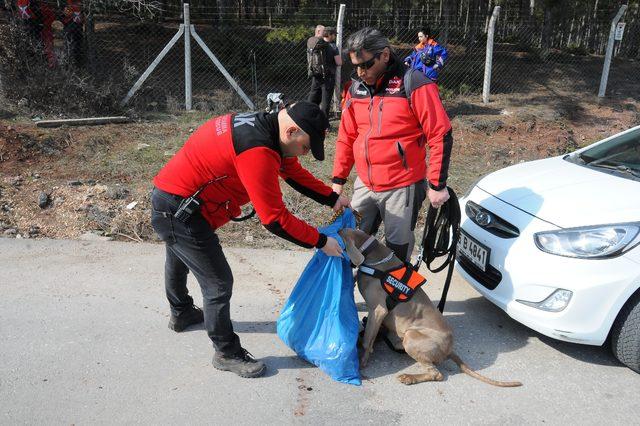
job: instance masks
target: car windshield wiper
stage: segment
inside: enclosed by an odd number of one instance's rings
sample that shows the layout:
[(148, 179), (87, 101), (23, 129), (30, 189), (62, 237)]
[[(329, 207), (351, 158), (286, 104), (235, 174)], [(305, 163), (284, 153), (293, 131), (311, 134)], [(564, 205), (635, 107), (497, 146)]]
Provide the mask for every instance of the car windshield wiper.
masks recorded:
[(575, 160), (581, 164), (587, 164), (595, 160), (594, 159), (594, 158), (588, 156), (582, 153), (581, 153), (574, 157)]
[(616, 171), (622, 173), (628, 174), (637, 178), (640, 178), (640, 172), (633, 169), (627, 166), (621, 164), (617, 165), (605, 163), (590, 163), (589, 166), (594, 167), (606, 169)]
[(585, 165), (594, 159), (585, 156), (582, 154), (571, 153), (573, 154), (568, 154), (563, 157), (564, 160), (577, 164), (581, 165)]

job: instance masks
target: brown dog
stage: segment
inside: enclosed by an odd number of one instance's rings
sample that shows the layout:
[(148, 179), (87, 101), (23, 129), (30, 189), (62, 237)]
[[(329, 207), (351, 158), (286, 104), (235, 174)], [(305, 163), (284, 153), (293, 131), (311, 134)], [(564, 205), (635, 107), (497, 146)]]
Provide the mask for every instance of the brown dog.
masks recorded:
[[(363, 350), (360, 359), (360, 367), (364, 368), (373, 349), (373, 345), (382, 324), (389, 330), (388, 336), (396, 347), (401, 347), (426, 370), (421, 374), (402, 374), (398, 376), (400, 382), (407, 385), (428, 381), (440, 381), (444, 378), (435, 365), (449, 359), (453, 360), (463, 372), (486, 383), (503, 387), (521, 386), (521, 382), (500, 382), (485, 377), (469, 368), (453, 351), (453, 335), (451, 327), (447, 324), (443, 316), (433, 305), (426, 293), (420, 287), (408, 302), (400, 303), (389, 313), (386, 303), (387, 295), (378, 278), (358, 272), (358, 287), (368, 307), (368, 317), (362, 342)], [(372, 241), (375, 246), (364, 257), (360, 249), (370, 236), (360, 230), (344, 229), (339, 232), (345, 243), (347, 252), (353, 264), (371, 266), (381, 270), (388, 270), (402, 266), (403, 262), (396, 257), (390, 249), (376, 240)]]

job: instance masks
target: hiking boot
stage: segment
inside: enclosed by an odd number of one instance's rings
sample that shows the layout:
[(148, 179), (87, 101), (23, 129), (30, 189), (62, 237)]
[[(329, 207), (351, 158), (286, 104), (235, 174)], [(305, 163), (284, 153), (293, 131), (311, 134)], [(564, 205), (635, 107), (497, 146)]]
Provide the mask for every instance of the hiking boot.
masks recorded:
[(216, 369), (224, 371), (229, 371), (245, 378), (255, 378), (263, 375), (266, 369), (265, 364), (261, 361), (255, 359), (246, 349), (242, 348), (236, 355), (226, 356), (216, 352), (213, 358), (212, 364)]
[(190, 326), (197, 324), (202, 323), (204, 319), (202, 310), (194, 305), (188, 308), (177, 316), (171, 314), (170, 320), (168, 326), (171, 329), (176, 332), (181, 332)]

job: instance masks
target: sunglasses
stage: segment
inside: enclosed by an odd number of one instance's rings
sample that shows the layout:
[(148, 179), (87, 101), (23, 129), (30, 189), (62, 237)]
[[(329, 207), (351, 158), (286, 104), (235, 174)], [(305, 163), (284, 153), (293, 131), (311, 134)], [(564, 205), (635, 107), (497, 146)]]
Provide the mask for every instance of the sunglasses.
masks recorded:
[(361, 63), (355, 64), (353, 64), (354, 68), (356, 69), (360, 68), (366, 71), (367, 70), (372, 67), (375, 63), (376, 59), (379, 59), (382, 53), (383, 52), (379, 52), (375, 54), (374, 55), (371, 59)]

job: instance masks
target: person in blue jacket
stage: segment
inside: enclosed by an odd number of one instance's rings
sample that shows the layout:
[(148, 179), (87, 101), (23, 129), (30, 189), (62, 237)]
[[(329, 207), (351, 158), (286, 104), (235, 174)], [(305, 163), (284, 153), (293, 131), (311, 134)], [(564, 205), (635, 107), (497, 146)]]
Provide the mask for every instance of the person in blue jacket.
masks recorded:
[(430, 29), (426, 27), (417, 32), (418, 36), (419, 42), (415, 47), (411, 54), (404, 59), (405, 64), (422, 72), (429, 78), (435, 82), (438, 80), (439, 72), (443, 68), (448, 56), (447, 50), (431, 37)]

